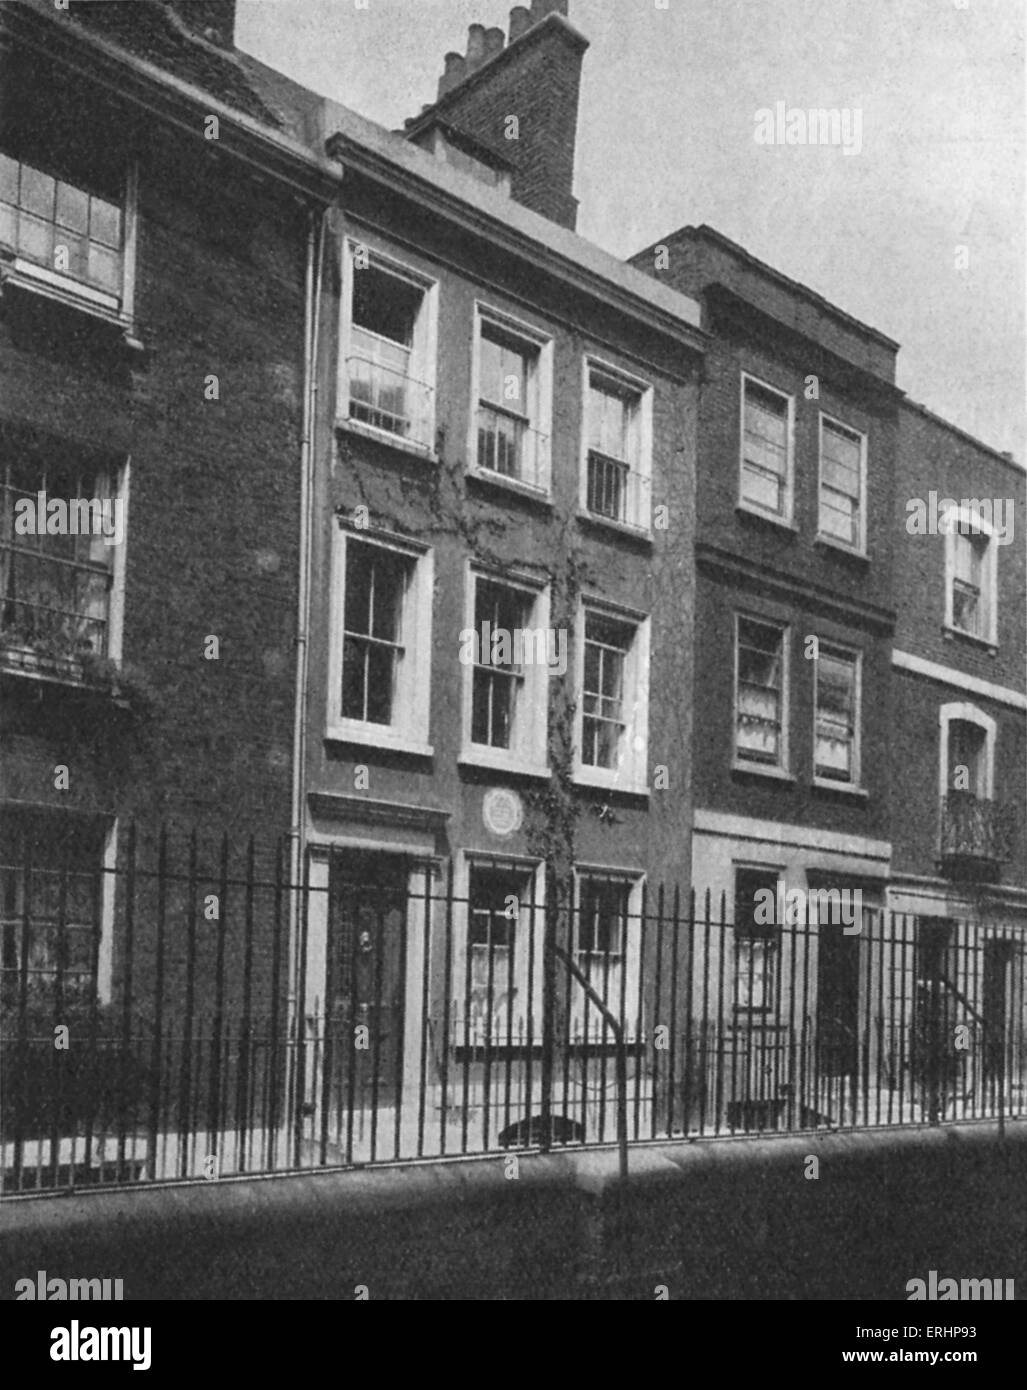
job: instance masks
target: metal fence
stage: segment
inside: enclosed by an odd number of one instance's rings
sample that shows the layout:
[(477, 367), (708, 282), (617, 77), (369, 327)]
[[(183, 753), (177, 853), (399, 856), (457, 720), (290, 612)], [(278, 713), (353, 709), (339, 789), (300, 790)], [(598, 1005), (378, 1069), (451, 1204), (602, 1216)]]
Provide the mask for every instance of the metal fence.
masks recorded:
[(0, 1059), (0, 1179), (4, 1196), (101, 1184), (192, 1179), (573, 1145), (962, 1121), (1022, 1115), (1027, 1058), (1024, 935), (999, 922), (902, 916), (870, 907), (845, 915), (829, 899), (761, 921), (749, 911), (591, 871), (561, 882), (552, 870), (490, 860), (459, 880), (432, 864), (392, 859), (368, 869), (373, 856), (346, 851), (308, 853), (297, 882), (290, 882), (283, 848), (262, 858), (252, 842), (236, 857), (226, 843), (206, 862), (194, 838), (173, 855), (167, 834), (145, 848), (130, 832), (119, 864), (104, 869), (34, 856), (31, 844), (3, 854), (3, 963)]

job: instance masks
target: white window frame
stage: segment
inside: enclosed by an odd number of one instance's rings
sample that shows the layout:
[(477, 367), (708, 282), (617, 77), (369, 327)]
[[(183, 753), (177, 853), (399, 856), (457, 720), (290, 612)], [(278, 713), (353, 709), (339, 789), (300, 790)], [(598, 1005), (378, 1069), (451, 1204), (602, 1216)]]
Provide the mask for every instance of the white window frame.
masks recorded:
[[(654, 389), (651, 383), (602, 358), (589, 354), (582, 361), (582, 389), (581, 438), (579, 464), (579, 513), (592, 522), (636, 534), (652, 535), (653, 413)], [(593, 370), (599, 375), (606, 377), (637, 397), (638, 460), (634, 462), (626, 460), (629, 467), (628, 502), (633, 498), (633, 488), (637, 487), (639, 495), (633, 507), (625, 508), (630, 514), (622, 521), (591, 511), (588, 506), (589, 408), (590, 377)]]
[[(647, 614), (620, 606), (593, 595), (583, 595), (579, 602), (575, 638), (575, 681), (576, 701), (573, 781), (583, 785), (648, 795), (648, 737), (650, 662), (650, 618)], [(619, 767), (610, 770), (583, 763), (584, 680), (586, 616), (589, 611), (635, 627), (635, 637), (625, 664), (625, 707), (630, 716), (626, 721), (623, 756)]]
[[(828, 640), (822, 641), (818, 639), (818, 656), (813, 663), (812, 742), (812, 778), (814, 786), (835, 791), (862, 792), (862, 679), (863, 653), (858, 649)], [(830, 655), (852, 660), (854, 668), (854, 702), (852, 768), (852, 777), (848, 780), (834, 779), (817, 775), (817, 729), (819, 685), (819, 661), (825, 651)]]
[[(450, 976), (446, 983), (450, 1005), (450, 1038), (446, 1040), (449, 1047), (482, 1047), (486, 1040), (483, 1029), (465, 1034), (461, 1009), (465, 1003), (471, 919), (470, 882), (472, 868), (517, 874), (521, 872), (532, 887), (527, 899), (520, 899), (516, 930), (513, 979), (516, 990), (512, 1009), (504, 1003), (494, 1014), (495, 1024), (487, 1040), (491, 1046), (518, 1045), (521, 1039), (537, 1047), (542, 1040), (543, 990), (544, 986), (543, 947), (545, 912), (545, 863), (537, 858), (517, 855), (502, 856), (489, 851), (467, 849), (459, 852), (454, 868), (453, 932)], [(529, 999), (532, 1037), (528, 1037)], [(530, 933), (534, 930), (534, 947), (529, 949)], [(512, 1023), (512, 1037), (508, 1037), (508, 1022)], [(532, 968), (529, 977), (529, 958)]]
[[(547, 497), (551, 495), (552, 399), (553, 393), (553, 341), (550, 335), (481, 301), (475, 301), (470, 404), (467, 455), (469, 472), (495, 483)], [(536, 355), (535, 384), (537, 399), (537, 419), (527, 414), (530, 447), (534, 452), (534, 469), (539, 481), (537, 485), (517, 479), (478, 466), (478, 418), (480, 406), (480, 363), (483, 325), (491, 325), (521, 342)]]
[(939, 708), (939, 798), (942, 802), (946, 796), (955, 789), (948, 786), (948, 773), (950, 728), (951, 722), (962, 722), (975, 725), (984, 731), (984, 753), (983, 774), (984, 792), (981, 799), (991, 801), (994, 794), (994, 761), (997, 727), (997, 721), (972, 704), (965, 702), (948, 702)]
[[(739, 435), (737, 505), (740, 509), (789, 527), (793, 525), (795, 478), (795, 450), (794, 445), (795, 399), (793, 394), (789, 393), (753, 374), (743, 370), (740, 377), (739, 418)], [(764, 507), (745, 496), (743, 490), (745, 455), (745, 420), (746, 386), (748, 382), (782, 399), (787, 405), (787, 451), (784, 484), (784, 508), (781, 512)]]
[[(358, 528), (338, 519), (333, 533), (326, 737), (335, 740), (427, 756), (434, 754), (429, 741), (431, 674), (431, 636), (434, 575), (434, 558), (431, 548), (381, 530)], [(402, 626), (406, 651), (403, 674), (403, 691), (397, 694), (398, 711), (390, 725), (342, 717), (342, 691), (343, 635), (347, 546), (351, 540), (402, 555), (412, 566), (412, 579), (405, 596)]]
[[(817, 528), (818, 540), (854, 554), (865, 555), (867, 542), (867, 475), (868, 437), (866, 433), (821, 410), (819, 417), (818, 451)], [(825, 426), (832, 427), (837, 431), (848, 435), (859, 441), (860, 459), (858, 507), (858, 535), (855, 543), (848, 543), (823, 529), (821, 524), (824, 452), (823, 444)]]
[[(628, 916), (617, 975), (611, 962), (609, 974), (609, 992), (603, 1001), (618, 1018), (622, 994), (621, 971), (624, 979), (623, 992), (625, 1014), (622, 1020), (625, 1042), (636, 1042), (643, 1034), (644, 998), (640, 1005), (639, 994), (641, 951), (641, 921), (646, 878), (643, 871), (582, 863), (574, 866), (574, 902), (575, 906), (573, 959), (589, 980), (596, 993), (603, 997), (602, 969), (590, 976), (581, 959), (586, 954), (581, 947), (582, 890), (586, 880), (614, 881), (628, 887)], [(572, 1040), (601, 1044), (603, 1039), (602, 1018), (594, 1004), (588, 1003), (579, 983), (573, 982), (569, 1026)], [(609, 1047), (614, 1041), (612, 1030), (606, 1028), (606, 1043)], [(588, 1039), (583, 1036), (587, 1019)]]
[[(505, 749), (472, 742), (474, 663), (462, 663), (461, 746), (459, 761), (463, 764), (548, 778), (551, 774), (548, 758), (549, 667), (537, 664), (526, 665), (514, 725), (515, 746)], [(531, 603), (528, 627), (548, 631), (550, 622), (550, 591), (548, 585), (516, 572), (499, 571), (467, 560), (465, 570), (464, 631), (475, 631), (476, 590), (479, 578), (522, 593)]]
[[(125, 162), (123, 193), (121, 201), (122, 227), (121, 263), (122, 282), (120, 295), (115, 295), (19, 254), (16, 247), (2, 278), (118, 325), (128, 332), (134, 328), (135, 308), (139, 173), (138, 162), (133, 159)], [(82, 192), (89, 192), (88, 188), (74, 184)]]
[[(365, 434), (405, 451), (434, 458), (437, 408), (438, 311), (439, 285), (437, 280), (382, 251), (365, 239), (350, 235), (344, 238), (342, 250), (342, 290), (340, 300), (339, 356), (337, 382), (337, 424), (357, 433)], [(423, 385), (427, 391), (427, 407), (412, 436), (407, 437), (349, 416), (349, 360), (352, 349), (352, 302), (354, 283), (354, 254), (357, 248), (366, 249), (370, 266), (420, 289), (423, 294), (422, 308), (417, 318), (410, 360), (411, 380)]]
[[(950, 632), (991, 647), (997, 647), (997, 619), (998, 597), (997, 570), (998, 546), (997, 533), (993, 525), (984, 518), (976, 508), (959, 505), (945, 509), (939, 518), (939, 528), (945, 536), (945, 627)], [(976, 528), (978, 535), (986, 538), (987, 542), (982, 572), (982, 600), (987, 606), (988, 625), (986, 635), (975, 634), (955, 625), (953, 597), (955, 573), (955, 552), (960, 522)]]
[[(791, 627), (787, 622), (747, 611), (736, 611), (734, 615), (733, 642), (732, 760), (732, 768), (756, 775), (790, 774), (790, 743), (789, 736)], [(740, 757), (738, 741), (739, 645), (739, 627), (742, 619), (781, 631), (782, 665), (780, 727), (780, 759), (774, 763)]]

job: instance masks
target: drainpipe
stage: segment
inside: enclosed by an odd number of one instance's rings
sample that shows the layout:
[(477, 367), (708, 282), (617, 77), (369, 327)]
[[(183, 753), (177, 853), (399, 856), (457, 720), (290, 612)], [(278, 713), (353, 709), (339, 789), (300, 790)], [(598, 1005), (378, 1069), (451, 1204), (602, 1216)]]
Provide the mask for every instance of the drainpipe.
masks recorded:
[[(287, 1013), (287, 1037), (292, 1051), (302, 1034), (304, 1002), (297, 995), (300, 972), (301, 877), (303, 869), (305, 841), (305, 772), (310, 610), (315, 453), (318, 388), (318, 355), (327, 209), (309, 209), (305, 285), (305, 344), (304, 348), (299, 557), (294, 724), (292, 758), (293, 769), (289, 842), (289, 959)], [(297, 1097), (290, 1095), (289, 1126), (295, 1122)], [(289, 1066), (290, 1093), (295, 1082), (295, 1067)]]

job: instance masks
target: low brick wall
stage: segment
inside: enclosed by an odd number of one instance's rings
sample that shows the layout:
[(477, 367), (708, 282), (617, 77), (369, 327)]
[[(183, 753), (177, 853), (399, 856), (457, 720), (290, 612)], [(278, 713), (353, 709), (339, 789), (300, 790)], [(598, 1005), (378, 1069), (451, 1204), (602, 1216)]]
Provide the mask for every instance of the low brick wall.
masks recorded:
[(657, 1298), (663, 1288), (670, 1299), (904, 1299), (906, 1282), (936, 1268), (940, 1276), (1013, 1279), (1027, 1293), (1027, 1124), (1015, 1123), (1000, 1138), (995, 1125), (668, 1144), (631, 1150), (628, 1190), (619, 1192), (615, 1150), (519, 1158), (513, 1178), (506, 1158), (215, 1183), (9, 1202), (0, 1207), (0, 1298), (13, 1299), (15, 1281), (45, 1269), (51, 1277), (122, 1277), (126, 1299), (355, 1299), (473, 1299)]

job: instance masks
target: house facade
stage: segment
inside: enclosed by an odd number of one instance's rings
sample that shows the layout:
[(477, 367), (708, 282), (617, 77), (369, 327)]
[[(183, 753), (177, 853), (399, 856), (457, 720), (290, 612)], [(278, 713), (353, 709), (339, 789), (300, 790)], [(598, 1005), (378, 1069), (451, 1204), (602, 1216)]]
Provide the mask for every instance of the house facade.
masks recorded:
[[(547, 980), (543, 937), (549, 920), (555, 941), (620, 1019), (637, 1050), (655, 1004), (643, 964), (642, 908), (659, 883), (679, 881), (688, 858), (695, 397), (704, 343), (697, 304), (601, 252), (566, 225), (571, 221), (576, 75), (586, 43), (555, 6), (535, 5), (526, 25), (513, 12), (510, 43), (479, 44), (472, 27), (462, 78), (403, 134), (389, 134), (327, 103), (318, 118), (328, 149), (344, 171), (326, 247), (314, 484), (306, 755), (303, 763), (310, 910), (297, 946), (307, 1034), (335, 1055), (309, 1081), (314, 1119), (350, 1152), (359, 1114), (386, 1113), (383, 1135), (370, 1140), (372, 1153), (393, 1154), (407, 1142), (457, 1147), (469, 1130), (482, 1142), (538, 1108), (543, 1012), (557, 1015), (578, 1080), (564, 1077), (561, 1109), (583, 1106), (594, 1066), (612, 1069), (613, 1033), (579, 981), (561, 970)], [(575, 100), (558, 106), (557, 142), (563, 155), (530, 177), (504, 153), (512, 81), (523, 131), (538, 130), (554, 91), (573, 89)], [(347, 1045), (353, 1028), (367, 1027), (367, 1056)]]
[(127, 969), (139, 1007), (151, 1008), (157, 975), (180, 1008), (187, 968), (199, 994), (214, 983), (205, 940), (191, 965), (184, 928), (159, 945), (153, 896), (129, 905), (125, 889), (132, 825), (153, 860), (162, 823), (179, 839), (199, 835), (201, 873), (216, 873), (218, 841), (259, 835), (262, 851), (290, 828), (306, 339), (312, 219), (331, 198), (338, 170), (286, 135), (282, 118), (257, 91), (231, 50), (233, 5), (0, 5), (3, 75), (0, 84), (0, 446), (3, 472), (0, 592), (0, 793), (4, 982), (23, 1003), (55, 986), (111, 1002)]

